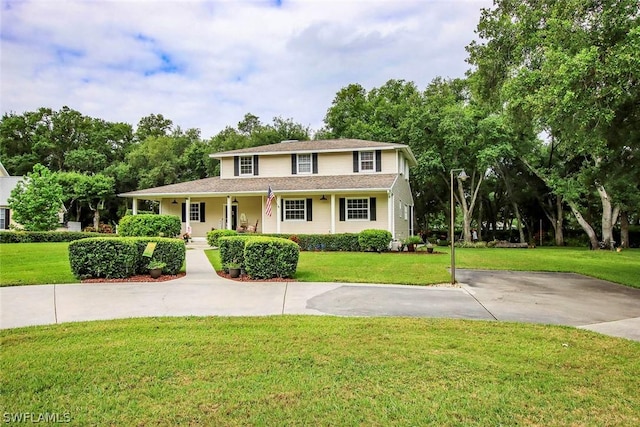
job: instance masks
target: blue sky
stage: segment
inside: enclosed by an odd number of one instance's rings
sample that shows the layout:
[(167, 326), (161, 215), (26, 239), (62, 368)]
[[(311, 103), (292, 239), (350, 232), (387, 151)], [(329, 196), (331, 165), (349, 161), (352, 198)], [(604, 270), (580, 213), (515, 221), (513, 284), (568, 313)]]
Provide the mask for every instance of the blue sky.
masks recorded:
[(172, 0), (1, 0), (0, 51), (0, 105), (2, 112), (21, 113), (43, 107), (58, 109), (66, 105), (90, 116), (136, 125), (139, 119), (150, 114), (162, 114), (183, 128), (200, 128), (204, 138), (209, 138), (227, 126), (235, 126), (247, 112), (254, 113), (266, 124), (276, 116), (293, 119), (314, 129), (321, 128), (325, 114), (338, 90), (351, 83), (358, 83), (369, 89), (380, 86), (390, 79), (413, 80), (422, 90), (435, 76), (462, 77), (467, 69), (465, 46), (473, 39), (481, 8), (491, 6), (491, 0), (345, 0), (182, 1)]

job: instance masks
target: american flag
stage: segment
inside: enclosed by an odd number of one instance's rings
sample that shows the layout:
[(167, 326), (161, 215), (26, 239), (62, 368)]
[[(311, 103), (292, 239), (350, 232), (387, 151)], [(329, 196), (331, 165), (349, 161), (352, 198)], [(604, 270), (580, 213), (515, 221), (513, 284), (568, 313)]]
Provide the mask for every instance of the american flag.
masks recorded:
[(275, 196), (270, 186), (269, 185), (268, 190), (266, 204), (265, 210), (265, 214), (270, 217), (272, 213), (272, 201)]

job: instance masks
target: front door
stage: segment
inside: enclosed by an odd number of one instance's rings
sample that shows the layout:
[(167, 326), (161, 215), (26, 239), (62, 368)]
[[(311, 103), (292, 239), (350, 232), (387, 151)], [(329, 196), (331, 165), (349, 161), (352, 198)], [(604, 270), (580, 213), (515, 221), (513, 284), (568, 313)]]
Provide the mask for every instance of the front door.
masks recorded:
[[(232, 230), (236, 230), (237, 228), (238, 212), (238, 206), (236, 205), (232, 205), (231, 208), (231, 224)], [(223, 205), (224, 213), (223, 211), (224, 222), (223, 227), (226, 228), (227, 220), (227, 205)]]

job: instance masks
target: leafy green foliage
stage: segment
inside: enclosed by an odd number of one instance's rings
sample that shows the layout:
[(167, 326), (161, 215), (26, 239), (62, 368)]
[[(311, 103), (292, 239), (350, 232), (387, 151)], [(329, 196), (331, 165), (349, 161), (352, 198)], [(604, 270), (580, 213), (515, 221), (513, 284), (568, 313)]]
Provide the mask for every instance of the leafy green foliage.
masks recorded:
[(59, 223), (59, 213), (62, 208), (62, 188), (57, 182), (53, 173), (43, 165), (37, 164), (33, 167), (33, 172), (27, 175), (25, 181), (20, 181), (12, 191), (8, 200), (9, 206), (13, 211), (13, 219), (28, 231), (47, 231), (55, 229)]
[(180, 218), (173, 215), (139, 214), (141, 215), (132, 215), (123, 217), (120, 221), (118, 229), (118, 234), (122, 236), (155, 237), (175, 237), (179, 235), (181, 230), (181, 225)]
[(219, 238), (227, 236), (234, 236), (238, 234), (235, 230), (218, 229), (207, 232), (207, 237), (206, 235), (207, 243), (212, 247), (220, 247)]
[[(340, 233), (336, 234), (296, 234), (297, 241), (296, 242), (302, 251), (360, 251), (360, 245), (358, 241), (358, 234), (352, 233)], [(265, 234), (262, 236), (279, 237), (292, 240), (292, 235), (288, 234)]]
[[(145, 238), (123, 237), (107, 238), (101, 237), (74, 241), (69, 244), (69, 258), (73, 274), (80, 279), (92, 277), (99, 278), (125, 278), (137, 274), (145, 274), (148, 270), (149, 261), (156, 261), (166, 263), (163, 272), (167, 274), (177, 274), (180, 270), (185, 259), (185, 253), (186, 249), (183, 241), (178, 239), (160, 238)], [(143, 253), (149, 242), (156, 242), (156, 247), (151, 258), (144, 257)]]
[(54, 242), (69, 242), (81, 239), (96, 237), (104, 237), (104, 234), (100, 233), (75, 232), (59, 231), (37, 232), (14, 231), (6, 231), (0, 233), (0, 243), (31, 243)]
[(80, 279), (93, 277), (100, 278), (125, 278), (134, 275), (136, 271), (136, 262), (139, 256), (135, 239), (131, 238), (102, 238), (93, 238), (74, 241), (69, 244), (69, 258), (73, 274)]
[(371, 229), (361, 231), (358, 235), (358, 240), (361, 250), (366, 251), (384, 252), (388, 250), (392, 239), (391, 233), (385, 230)]
[(288, 239), (265, 237), (252, 237), (247, 240), (245, 245), (244, 260), (246, 270), (248, 275), (252, 278), (257, 279), (283, 278), (294, 277), (298, 263), (300, 248), (296, 243)]
[(222, 235), (217, 239), (218, 243), (223, 270), (228, 271), (229, 265), (237, 265), (241, 267), (245, 266), (244, 253), (245, 245), (248, 235)]

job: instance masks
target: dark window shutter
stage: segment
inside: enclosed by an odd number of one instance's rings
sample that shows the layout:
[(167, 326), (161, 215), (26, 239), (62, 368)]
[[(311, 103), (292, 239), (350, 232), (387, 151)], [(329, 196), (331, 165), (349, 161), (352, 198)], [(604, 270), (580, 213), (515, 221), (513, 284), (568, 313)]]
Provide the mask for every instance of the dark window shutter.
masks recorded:
[(234, 156), (234, 176), (239, 176), (239, 158), (238, 156)]
[(292, 175), (293, 175), (297, 174), (297, 155), (295, 154), (291, 154), (291, 171)]
[(186, 203), (182, 203), (181, 206), (182, 222), (185, 223), (186, 223)]
[(381, 166), (382, 161), (381, 150), (376, 150), (375, 154), (376, 164), (376, 172), (381, 172), (382, 168), (382, 164)]
[(11, 213), (10, 209), (5, 209), (5, 229), (10, 229), (10, 218), (11, 216), (10, 211)]
[(317, 153), (313, 153), (312, 156), (312, 170), (313, 174), (318, 174), (318, 155)]
[(356, 151), (354, 151), (353, 154), (353, 172), (355, 173), (359, 172), (359, 153)]
[(205, 222), (205, 204), (204, 202), (200, 202), (200, 222)]
[(346, 202), (345, 198), (340, 198), (339, 201), (339, 216), (340, 214), (339, 220), (341, 221), (345, 221), (346, 217)]
[(285, 214), (285, 206), (286, 204), (284, 199), (281, 199), (281, 222), (284, 222)]
[(258, 155), (254, 155), (253, 158), (253, 175), (255, 176), (259, 175), (258, 166)]
[(373, 197), (369, 199), (370, 219), (372, 221), (376, 221), (376, 198)]
[(309, 198), (307, 199), (306, 200), (306, 220), (308, 221), (312, 221), (312, 200), (313, 199)]

